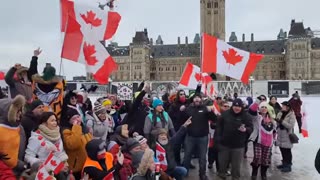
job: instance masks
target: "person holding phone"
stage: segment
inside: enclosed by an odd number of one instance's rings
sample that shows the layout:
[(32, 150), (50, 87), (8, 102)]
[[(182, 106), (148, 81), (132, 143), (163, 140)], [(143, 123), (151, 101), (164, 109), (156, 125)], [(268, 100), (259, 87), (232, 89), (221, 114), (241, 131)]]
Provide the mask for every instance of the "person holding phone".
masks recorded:
[(226, 172), (230, 161), (232, 167), (231, 171), (232, 179), (236, 180), (240, 179), (241, 175), (240, 170), (241, 165), (245, 148), (245, 143), (247, 139), (247, 136), (251, 134), (253, 129), (252, 121), (250, 117), (244, 109), (243, 107), (243, 103), (241, 99), (235, 99), (232, 104), (231, 109), (224, 112), (221, 116), (217, 124), (216, 132), (217, 131), (216, 141), (219, 145), (219, 171), (218, 176), (223, 179), (226, 179)]

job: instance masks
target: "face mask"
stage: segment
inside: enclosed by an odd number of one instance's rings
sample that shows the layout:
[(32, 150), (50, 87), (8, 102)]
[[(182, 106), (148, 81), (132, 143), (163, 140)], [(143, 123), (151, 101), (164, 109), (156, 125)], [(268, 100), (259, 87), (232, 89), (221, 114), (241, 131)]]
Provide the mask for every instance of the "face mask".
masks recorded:
[(150, 106), (150, 102), (148, 100), (144, 100), (143, 103), (144, 104), (149, 107)]
[(185, 101), (186, 103), (186, 97), (181, 97), (179, 98), (180, 102), (184, 103)]

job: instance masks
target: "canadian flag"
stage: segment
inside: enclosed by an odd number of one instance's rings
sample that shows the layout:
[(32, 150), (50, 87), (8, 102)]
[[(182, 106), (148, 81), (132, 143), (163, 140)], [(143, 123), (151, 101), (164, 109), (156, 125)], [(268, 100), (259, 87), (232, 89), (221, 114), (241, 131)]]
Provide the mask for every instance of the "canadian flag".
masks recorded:
[(196, 89), (199, 82), (201, 82), (203, 87), (202, 86), (202, 91), (205, 92), (206, 92), (206, 88), (208, 83), (212, 81), (212, 78), (206, 73), (201, 73), (200, 68), (197, 66), (193, 64), (188, 62), (185, 68), (179, 83), (179, 86), (182, 88)]
[(49, 180), (53, 177), (48, 173), (52, 171), (55, 174), (59, 174), (64, 167), (64, 164), (58, 157), (54, 156), (54, 154), (52, 151), (48, 156), (46, 160), (41, 167), (40, 167), (36, 177), (36, 180)]
[(301, 112), (302, 116), (302, 125), (301, 129), (303, 137), (305, 138), (309, 137), (307, 122), (307, 112), (305, 107), (307, 106), (304, 104), (303, 103)]
[(110, 39), (115, 33), (118, 27), (121, 17), (117, 12), (105, 10), (104, 5), (105, 1), (101, 0), (94, 1), (90, 0), (78, 0), (74, 1), (68, 0), (60, 0), (61, 8), (61, 31), (65, 33), (64, 41), (61, 54), (61, 57), (66, 59), (85, 64), (87, 72), (93, 73), (93, 76), (98, 83), (103, 84), (108, 83), (109, 75), (117, 69), (117, 65), (104, 46), (101, 42)]
[(253, 73), (255, 69), (257, 64), (263, 59), (263, 55), (251, 53), (241, 50), (231, 46), (225, 42), (214, 37), (204, 33), (202, 39), (202, 71), (205, 72), (211, 73), (211, 72), (220, 74), (228, 76), (232, 78), (240, 80), (244, 83), (248, 83), (249, 76)]
[(157, 141), (156, 146), (156, 156), (160, 164), (160, 169), (161, 167), (162, 171), (166, 171), (167, 169), (167, 167), (168, 163), (167, 165), (166, 152), (165, 150)]

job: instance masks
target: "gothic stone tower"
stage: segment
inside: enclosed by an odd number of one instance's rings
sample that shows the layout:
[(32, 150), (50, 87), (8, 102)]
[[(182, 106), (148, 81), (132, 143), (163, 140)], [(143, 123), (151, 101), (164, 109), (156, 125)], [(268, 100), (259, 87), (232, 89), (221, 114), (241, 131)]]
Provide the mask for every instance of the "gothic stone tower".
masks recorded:
[(201, 30), (200, 28), (201, 33), (205, 32), (206, 33), (217, 37), (220, 39), (225, 40), (225, 0), (200, 0), (201, 16), (200, 14), (201, 20)]

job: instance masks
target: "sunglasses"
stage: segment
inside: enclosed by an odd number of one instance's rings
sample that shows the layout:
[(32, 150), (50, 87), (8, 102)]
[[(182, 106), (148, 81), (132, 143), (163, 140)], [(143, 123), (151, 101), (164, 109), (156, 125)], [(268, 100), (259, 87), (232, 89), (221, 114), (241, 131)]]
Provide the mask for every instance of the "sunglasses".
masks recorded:
[(267, 99), (261, 98), (261, 101), (265, 101)]
[(225, 105), (222, 107), (229, 108), (231, 106)]
[(186, 95), (184, 93), (178, 95), (181, 95), (179, 96)]

